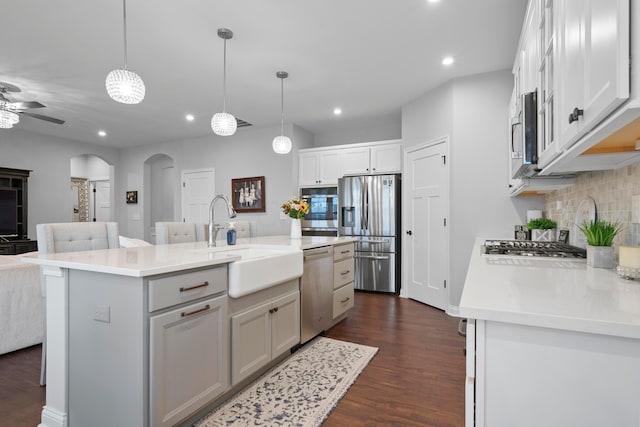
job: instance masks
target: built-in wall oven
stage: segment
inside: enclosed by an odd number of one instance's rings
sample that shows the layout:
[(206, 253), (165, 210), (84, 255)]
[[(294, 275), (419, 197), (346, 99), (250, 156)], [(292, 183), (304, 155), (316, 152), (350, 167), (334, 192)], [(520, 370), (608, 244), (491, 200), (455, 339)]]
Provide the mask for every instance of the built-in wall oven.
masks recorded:
[(319, 187), (317, 188), (301, 188), (301, 197), (309, 206), (309, 210), (302, 220), (302, 234), (309, 236), (338, 236), (338, 202), (337, 187)]

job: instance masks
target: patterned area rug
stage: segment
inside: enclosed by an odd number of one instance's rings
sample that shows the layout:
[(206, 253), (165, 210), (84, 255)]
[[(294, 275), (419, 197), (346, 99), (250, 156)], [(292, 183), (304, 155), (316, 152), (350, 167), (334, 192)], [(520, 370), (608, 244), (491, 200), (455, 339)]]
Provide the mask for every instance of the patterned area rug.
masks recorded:
[(245, 426), (255, 425), (266, 426), (297, 426), (306, 427), (319, 426), (327, 417), (331, 411), (377, 352), (378, 348), (351, 343), (322, 337), (318, 337), (273, 368), (212, 412), (196, 423), (197, 427)]

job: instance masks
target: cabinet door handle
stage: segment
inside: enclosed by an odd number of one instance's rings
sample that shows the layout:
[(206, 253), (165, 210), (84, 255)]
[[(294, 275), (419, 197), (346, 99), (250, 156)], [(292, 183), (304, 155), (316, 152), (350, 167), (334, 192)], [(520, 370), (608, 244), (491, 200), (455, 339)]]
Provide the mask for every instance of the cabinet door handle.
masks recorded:
[(346, 297), (345, 299), (341, 300), (342, 305), (343, 304), (349, 301), (350, 299), (350, 297)]
[(408, 235), (412, 235), (412, 230), (407, 230), (406, 233)]
[(271, 309), (270, 308), (269, 313), (271, 313), (272, 314), (278, 311), (278, 307), (276, 307)]
[(190, 312), (183, 312), (181, 313), (181, 317), (188, 317), (194, 315), (210, 310), (211, 307), (208, 303), (206, 306), (200, 309)]
[(573, 111), (569, 116), (569, 124), (573, 123), (574, 121), (578, 121), (579, 117), (584, 115), (584, 110), (576, 107)]
[(343, 271), (339, 274), (344, 275), (349, 274), (350, 272), (350, 270), (345, 270), (347, 271)]
[(345, 250), (341, 251), (341, 254), (347, 254), (351, 252), (350, 250)]
[(206, 287), (209, 285), (208, 281), (205, 281), (204, 283), (197, 285), (186, 287), (182, 287), (178, 290), (181, 292), (185, 292), (195, 290), (201, 288)]

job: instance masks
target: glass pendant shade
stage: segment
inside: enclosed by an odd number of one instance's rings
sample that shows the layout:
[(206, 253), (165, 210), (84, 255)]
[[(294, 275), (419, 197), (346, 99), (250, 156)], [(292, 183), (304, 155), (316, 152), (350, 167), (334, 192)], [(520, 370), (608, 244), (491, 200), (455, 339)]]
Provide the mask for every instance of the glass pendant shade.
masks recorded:
[(234, 116), (230, 114), (225, 112), (220, 112), (222, 113), (217, 113), (212, 117), (211, 124), (212, 129), (216, 135), (223, 136), (229, 136), (233, 135), (236, 131), (237, 127), (237, 122)]
[(15, 113), (3, 110), (0, 110), (0, 128), (4, 129), (8, 129), (13, 127), (13, 125), (17, 124), (19, 121), (19, 116)]
[(283, 135), (281, 135), (274, 138), (272, 145), (274, 152), (278, 154), (286, 154), (290, 152), (292, 147), (292, 142), (290, 138)]
[(144, 98), (146, 89), (143, 81), (136, 73), (126, 69), (117, 69), (110, 72), (106, 79), (106, 89), (109, 96), (115, 101), (126, 104), (136, 104), (141, 102)]

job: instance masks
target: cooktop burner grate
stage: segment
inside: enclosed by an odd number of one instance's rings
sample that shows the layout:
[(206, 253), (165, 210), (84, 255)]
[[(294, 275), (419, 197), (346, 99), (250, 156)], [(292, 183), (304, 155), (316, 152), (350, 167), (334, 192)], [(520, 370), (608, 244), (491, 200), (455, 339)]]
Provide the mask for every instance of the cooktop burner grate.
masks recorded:
[(532, 241), (524, 240), (486, 240), (484, 246), (484, 254), (524, 256), (571, 258), (586, 258), (586, 251), (585, 249), (559, 242)]

